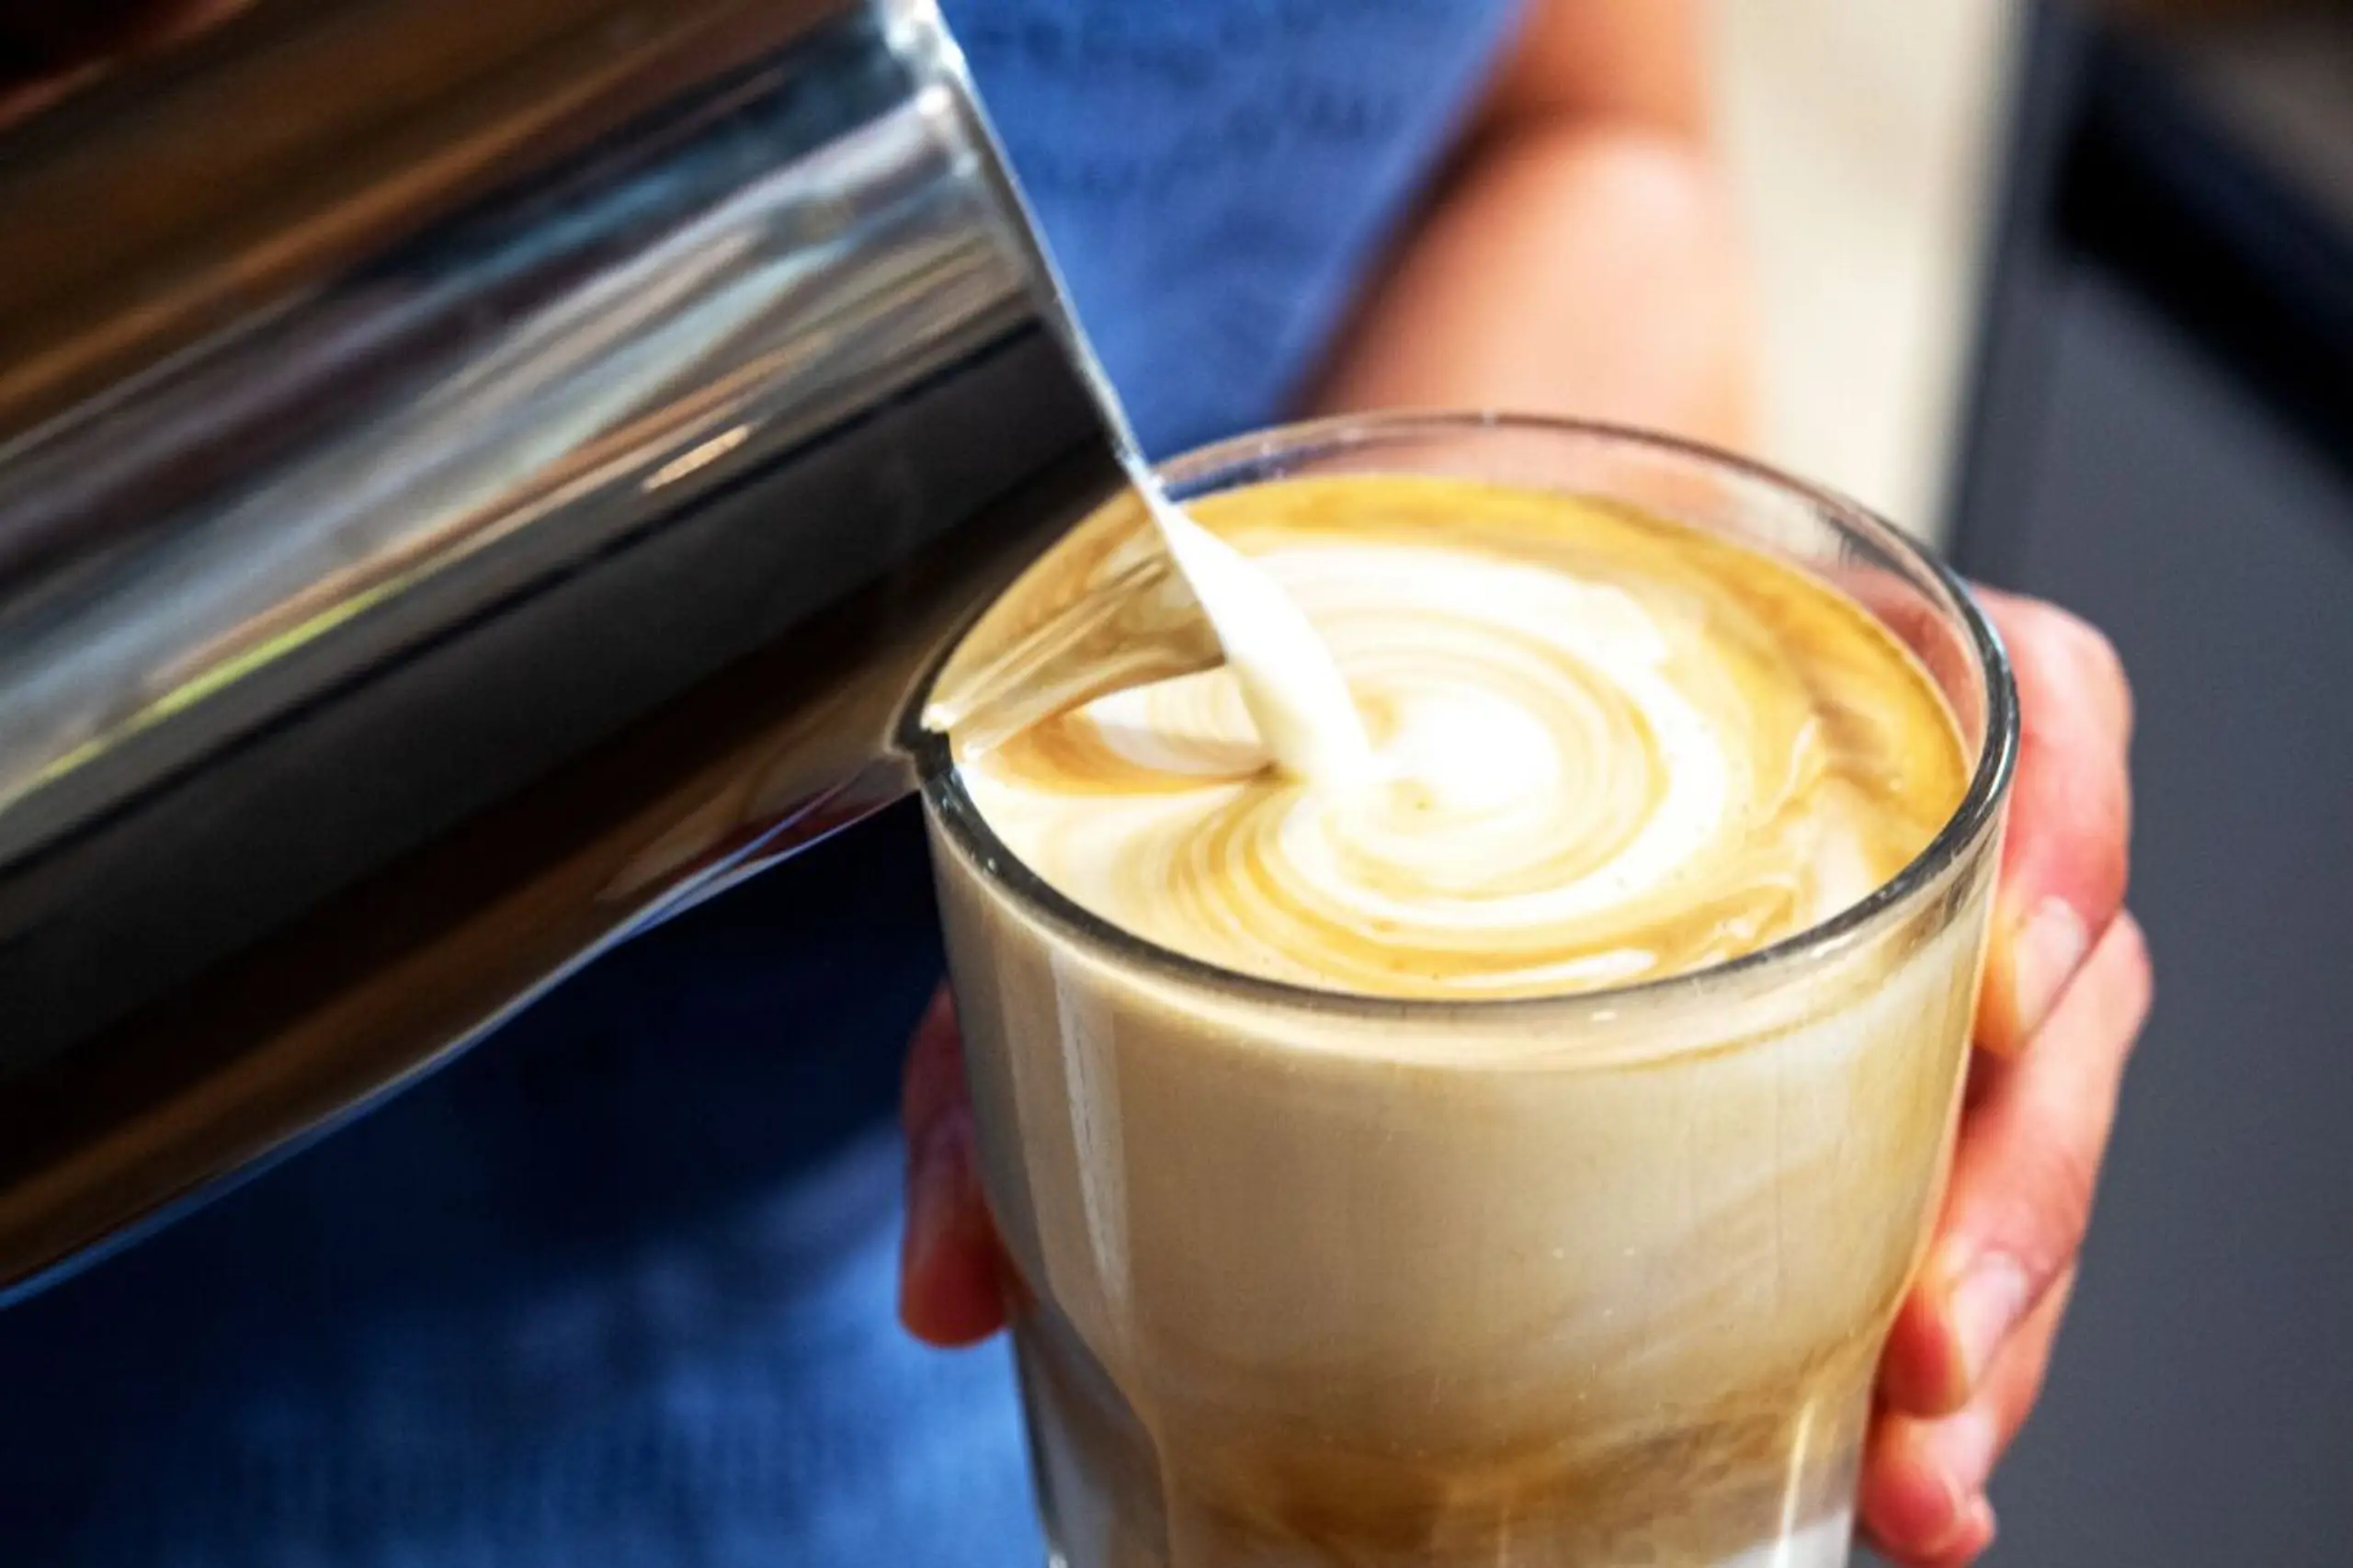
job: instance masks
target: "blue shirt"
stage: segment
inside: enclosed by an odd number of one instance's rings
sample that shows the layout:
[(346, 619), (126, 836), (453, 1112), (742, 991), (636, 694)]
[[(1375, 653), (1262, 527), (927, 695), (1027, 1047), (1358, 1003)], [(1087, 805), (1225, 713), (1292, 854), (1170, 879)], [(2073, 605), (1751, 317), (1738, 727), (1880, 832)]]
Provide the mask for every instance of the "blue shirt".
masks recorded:
[[(1040, 1561), (1011, 1378), (1002, 1346), (943, 1355), (908, 1342), (893, 1321), (899, 1159), (892, 1113), (903, 1042), (941, 967), (918, 819), (905, 807), (613, 953), (454, 1066), (384, 1109), (130, 1253), (0, 1316), (0, 1563), (61, 1568), (474, 1568), (477, 1564), (1025, 1568)], [(1509, 22), (1509, 0), (949, 0), (949, 17), (1090, 330), (1149, 447), (1164, 452), (1280, 416), (1472, 101)]]

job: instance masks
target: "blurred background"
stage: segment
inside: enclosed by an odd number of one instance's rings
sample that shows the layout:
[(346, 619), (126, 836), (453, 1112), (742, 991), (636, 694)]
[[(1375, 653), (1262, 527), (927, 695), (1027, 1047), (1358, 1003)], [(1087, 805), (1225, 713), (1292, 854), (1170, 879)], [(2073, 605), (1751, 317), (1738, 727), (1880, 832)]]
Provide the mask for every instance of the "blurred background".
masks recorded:
[(2353, 8), (2340, 5), (1882, 6), (1865, 0), (1716, 7), (1722, 112), (1764, 289), (1771, 454), (1939, 539), (1966, 571), (2075, 607), (2114, 636), (2138, 687), (2133, 895), (2155, 956), (2158, 1003), (2131, 1073), (2079, 1290), (2044, 1403), (1993, 1488), (2003, 1532), (1989, 1562), (2112, 1568), (2165, 1563), (2341, 1564), (2353, 1536), (2353, 976), (2343, 955), (2353, 911)]
[(1999, 132), (2010, 74), (2021, 56), (2028, 12), (2017, 4), (1889, 6), (1866, 0), (1785, 0), (1768, 6), (1715, 0), (1709, 7), (1716, 117), (1751, 251), (1763, 340), (1767, 456), (1780, 465), (1834, 484), (1904, 526), (1933, 534), (1939, 528), (1956, 410), (1975, 314), (1984, 211), (1995, 181)]

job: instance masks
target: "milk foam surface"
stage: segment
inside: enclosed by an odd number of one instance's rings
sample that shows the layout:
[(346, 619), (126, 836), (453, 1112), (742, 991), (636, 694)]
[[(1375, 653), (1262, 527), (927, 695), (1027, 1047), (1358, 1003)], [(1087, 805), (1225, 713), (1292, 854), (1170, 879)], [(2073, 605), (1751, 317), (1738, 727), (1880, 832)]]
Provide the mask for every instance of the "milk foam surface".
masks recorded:
[(1231, 672), (1221, 669), (1116, 693), (960, 762), (967, 790), (990, 827), (1046, 882), (1115, 926), (1215, 965), (1324, 989), (1404, 996), (1498, 997), (1570, 992), (1646, 980), (1721, 962), (1820, 924), (1892, 878), (1930, 840), (1961, 797), (1967, 768), (1953, 722), (1927, 677), (1876, 623), (1841, 595), (1752, 551), (1613, 505), (1462, 482), (1384, 476), (1284, 481), (1195, 503), (1193, 516), (1256, 561), (1298, 603), (1334, 653), (1372, 744), (1370, 769), (1341, 779), (1296, 778), (1272, 768)]

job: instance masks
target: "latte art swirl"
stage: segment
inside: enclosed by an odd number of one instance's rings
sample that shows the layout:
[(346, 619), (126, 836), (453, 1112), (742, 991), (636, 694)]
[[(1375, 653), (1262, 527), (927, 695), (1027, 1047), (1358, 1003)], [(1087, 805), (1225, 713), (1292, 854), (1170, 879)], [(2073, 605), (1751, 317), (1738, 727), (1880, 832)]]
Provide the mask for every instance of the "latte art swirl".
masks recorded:
[(1117, 692), (961, 761), (967, 788), (991, 828), (1042, 879), (1102, 918), (1163, 946), (1232, 969), (1327, 989), (1417, 997), (1552, 994), (1648, 980), (1734, 958), (1822, 922), (1896, 874), (1949, 814), (1964, 786), (1961, 740), (1927, 675), (1855, 604), (1785, 566), (1649, 517), (1553, 495), (1438, 480), (1293, 480), (1211, 498), (1195, 514), (1257, 561), (1299, 604), (1336, 655), (1375, 752), (1371, 777), (1341, 787), (1282, 778), (1267, 766), (1232, 676), (1221, 669)]

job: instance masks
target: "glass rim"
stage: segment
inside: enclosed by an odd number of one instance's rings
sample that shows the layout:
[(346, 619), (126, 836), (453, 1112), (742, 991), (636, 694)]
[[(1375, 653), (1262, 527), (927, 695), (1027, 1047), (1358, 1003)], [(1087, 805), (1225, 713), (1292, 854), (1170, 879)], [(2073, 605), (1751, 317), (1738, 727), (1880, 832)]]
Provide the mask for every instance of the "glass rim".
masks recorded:
[[(1874, 543), (1934, 588), (1939, 611), (1961, 628), (1984, 685), (1984, 732), (1964, 795), (1935, 835), (1901, 870), (1832, 917), (1730, 960), (1621, 985), (1508, 997), (1391, 996), (1322, 987), (1252, 974), (1188, 955), (1128, 931), (1079, 904), (1039, 875), (996, 835), (964, 788), (945, 733), (922, 733), (921, 793), (955, 847), (1031, 916), (1094, 956), (1170, 983), (1208, 989), (1249, 1005), (1322, 1015), (1421, 1022), (1475, 1017), (1480, 1022), (1671, 1003), (1792, 964), (1824, 960), (1892, 926), (1948, 877), (1996, 822), (2015, 771), (2018, 742), (2018, 702), (2011, 664), (2001, 637), (1961, 577), (1926, 547), (1869, 508), (1834, 490), (1794, 478), (1765, 463), (1678, 437), (1610, 423), (1483, 411), (1337, 415), (1273, 426), (1190, 449), (1156, 469), (1174, 496), (1223, 487), (1234, 472), (1286, 458), (1313, 459), (1421, 436), (1506, 434), (1575, 438), (1652, 453), (1758, 483), (1805, 504)], [(917, 708), (927, 698), (937, 670), (918, 690)]]

